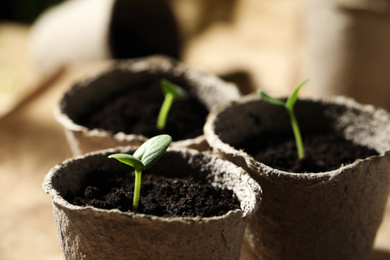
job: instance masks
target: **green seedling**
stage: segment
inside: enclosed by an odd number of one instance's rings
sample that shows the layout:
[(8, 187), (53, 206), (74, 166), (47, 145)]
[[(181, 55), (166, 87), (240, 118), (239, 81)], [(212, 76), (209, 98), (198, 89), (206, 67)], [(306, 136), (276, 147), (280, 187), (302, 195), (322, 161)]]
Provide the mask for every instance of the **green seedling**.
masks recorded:
[(308, 80), (305, 80), (297, 86), (290, 96), (288, 98), (286, 102), (285, 102), (281, 100), (270, 96), (258, 89), (258, 93), (263, 100), (269, 103), (276, 105), (285, 107), (289, 116), (296, 143), (297, 149), (298, 157), (301, 161), (305, 156), (303, 144), (299, 126), (296, 119), (293, 108), (297, 100), (298, 96), (298, 94), (302, 86), (306, 84)]
[(135, 151), (133, 155), (120, 153), (110, 155), (108, 158), (114, 158), (121, 162), (130, 166), (134, 168), (135, 172), (135, 180), (133, 201), (133, 205), (132, 209), (135, 213), (138, 211), (140, 195), (141, 185), (141, 180), (142, 172), (147, 169), (151, 167), (164, 153), (170, 145), (172, 140), (171, 136), (167, 135), (159, 135), (149, 139), (145, 142)]
[(187, 93), (185, 90), (171, 82), (163, 78), (160, 82), (162, 87), (162, 90), (165, 96), (165, 98), (160, 110), (158, 117), (157, 123), (157, 127), (160, 131), (161, 130), (165, 129), (167, 118), (172, 105), (175, 100), (179, 100), (184, 99), (187, 97)]

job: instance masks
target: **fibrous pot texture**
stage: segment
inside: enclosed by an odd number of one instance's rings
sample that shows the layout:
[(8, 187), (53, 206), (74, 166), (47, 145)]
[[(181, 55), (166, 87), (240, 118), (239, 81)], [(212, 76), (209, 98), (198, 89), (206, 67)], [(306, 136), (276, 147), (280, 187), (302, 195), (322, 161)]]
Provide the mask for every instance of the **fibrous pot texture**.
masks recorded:
[(252, 156), (237, 148), (246, 138), (263, 133), (273, 132), (282, 134), (292, 131), (285, 109), (265, 103), (257, 96), (247, 96), (235, 101), (220, 104), (210, 113), (204, 129), (206, 138), (213, 150), (222, 156), (247, 170), (259, 182), (264, 194), (262, 206), (248, 224), (246, 235), (246, 241), (257, 259), (367, 259), (373, 244), (377, 230), (381, 222), (389, 189), (390, 116), (387, 112), (369, 105), (361, 105), (350, 99), (338, 97), (324, 99), (304, 98), (299, 100), (294, 107), (302, 133), (331, 131), (338, 132), (347, 139), (376, 150), (379, 155), (362, 158), (331, 171), (315, 173), (297, 173), (278, 170), (255, 160)]
[(259, 185), (241, 168), (214, 155), (204, 154), (194, 150), (179, 148), (170, 148), (152, 168), (154, 172), (168, 176), (178, 172), (184, 175), (201, 175), (213, 184), (216, 188), (231, 189), (240, 202), (240, 209), (232, 210), (220, 216), (202, 218), (198, 217), (160, 217), (131, 212), (123, 212), (116, 209), (106, 210), (88, 206), (77, 206), (69, 203), (65, 198), (71, 193), (78, 193), (83, 185), (83, 180), (94, 170), (101, 168), (116, 170), (129, 170), (129, 166), (121, 164), (114, 160), (106, 158), (109, 154), (123, 152), (132, 154), (135, 149), (130, 147), (122, 147), (100, 151), (63, 162), (52, 169), (47, 175), (43, 184), (43, 190), (51, 196), (59, 238), (64, 255), (66, 259), (186, 259), (239, 259), (242, 241), (248, 217), (252, 215), (258, 207), (261, 199), (261, 191)]
[(323, 96), (334, 95), (344, 95), (352, 97), (362, 102), (377, 105), (390, 111), (390, 104), (389, 100), (390, 92), (386, 70), (390, 65), (390, 35), (381, 33), (390, 30), (390, 10), (388, 1), (376, 0), (332, 0), (328, 1), (316, 0), (305, 1), (305, 7), (302, 28), (305, 32), (304, 35), (307, 75), (310, 75), (310, 80), (313, 92)]
[[(183, 64), (170, 58), (163, 56), (152, 56), (141, 58), (121, 61), (115, 64), (111, 69), (77, 83), (66, 93), (55, 108), (55, 116), (58, 122), (64, 127), (69, 144), (74, 155), (78, 155), (97, 150), (123, 145), (138, 145), (144, 142), (148, 138), (142, 134), (128, 133), (120, 132), (114, 133), (106, 129), (92, 129), (80, 124), (79, 120), (103, 104), (106, 100), (118, 95), (128, 88), (133, 88), (142, 87), (143, 84), (164, 78), (186, 88), (186, 90), (209, 110), (216, 104), (222, 101), (237, 99), (240, 95), (238, 88), (233, 84), (225, 82), (216, 76), (200, 72), (189, 68)], [(188, 147), (200, 150), (207, 150), (207, 143), (203, 135), (188, 139), (174, 141), (173, 146)], [(134, 106), (134, 110), (140, 109)]]

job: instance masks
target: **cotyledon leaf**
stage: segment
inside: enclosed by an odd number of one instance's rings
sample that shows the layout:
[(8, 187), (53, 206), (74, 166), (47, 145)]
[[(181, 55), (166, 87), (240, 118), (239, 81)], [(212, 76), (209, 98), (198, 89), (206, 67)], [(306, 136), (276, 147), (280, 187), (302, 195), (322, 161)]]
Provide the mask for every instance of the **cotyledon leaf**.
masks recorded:
[(152, 166), (164, 153), (169, 146), (172, 141), (172, 140), (171, 136), (163, 134), (164, 135), (159, 135), (151, 138), (149, 139), (144, 143), (132, 154), (142, 162), (146, 169)]
[(118, 154), (113, 154), (107, 157), (110, 158), (114, 158), (123, 163), (133, 167), (136, 171), (142, 171), (145, 169), (145, 165), (144, 164), (141, 160), (136, 157), (132, 155), (120, 153), (116, 153)]

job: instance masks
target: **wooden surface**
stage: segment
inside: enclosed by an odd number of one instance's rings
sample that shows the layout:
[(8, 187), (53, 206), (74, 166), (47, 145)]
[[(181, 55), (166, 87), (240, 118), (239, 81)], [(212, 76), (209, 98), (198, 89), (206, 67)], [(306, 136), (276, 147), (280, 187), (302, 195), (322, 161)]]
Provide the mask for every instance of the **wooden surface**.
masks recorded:
[[(56, 164), (71, 156), (62, 128), (53, 118), (53, 107), (62, 95), (74, 81), (91, 73), (95, 73), (108, 65), (104, 62), (96, 63), (73, 64), (49, 78), (41, 76), (26, 56), (28, 28), (3, 23), (0, 27), (0, 75), (6, 71), (6, 75), (13, 75), (12, 83), (14, 87), (12, 95), (0, 90), (0, 100), (6, 96), (14, 101), (2, 105), (0, 117), (0, 199), (2, 206), (0, 210), (0, 260), (29, 259), (49, 260), (62, 259), (61, 252), (55, 228), (50, 197), (40, 189), (45, 174)], [(258, 1), (247, 1), (247, 5), (237, 7), (238, 22), (229, 27), (225, 24), (218, 24), (190, 42), (186, 47), (185, 62), (196, 68), (224, 75), (239, 70), (249, 71), (255, 85), (267, 86), (274, 93), (283, 94), (301, 79), (300, 62), (299, 58), (300, 46), (297, 19), (299, 15), (298, 1), (287, 2), (281, 0), (276, 4), (272, 5), (261, 0), (263, 7), (256, 6)], [(371, 260), (390, 259), (390, 199), (387, 205), (384, 220), (378, 232)], [(255, 7), (263, 11), (263, 16), (253, 11)], [(12, 37), (4, 44), (3, 37)], [(255, 29), (249, 26), (251, 22), (257, 25)], [(255, 32), (262, 32), (255, 37), (251, 37)]]
[(45, 81), (50, 81), (54, 75), (50, 77), (44, 78), (37, 73), (35, 73), (34, 67), (28, 60), (28, 52), (27, 43), (28, 27), (16, 24), (8, 23), (0, 24), (0, 117), (5, 115), (13, 110), (20, 103), (24, 101), (34, 94), (38, 90), (46, 86)]

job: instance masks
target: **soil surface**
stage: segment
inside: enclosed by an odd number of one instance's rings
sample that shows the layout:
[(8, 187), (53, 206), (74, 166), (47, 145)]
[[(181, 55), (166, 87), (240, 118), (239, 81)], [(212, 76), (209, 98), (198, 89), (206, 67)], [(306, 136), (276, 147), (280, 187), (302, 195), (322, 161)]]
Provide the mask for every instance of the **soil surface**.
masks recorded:
[(291, 172), (305, 173), (310, 172), (316, 172), (314, 173), (329, 171), (339, 168), (340, 166), (352, 163), (357, 159), (362, 159), (379, 154), (374, 150), (354, 143), (335, 133), (311, 134), (303, 134), (303, 139), (305, 154), (305, 159), (298, 160), (295, 140), (292, 135), (288, 136), (275, 135), (270, 133), (253, 137), (246, 140), (239, 147), (254, 157), (254, 159), (276, 169)]
[(171, 135), (174, 141), (194, 138), (203, 134), (203, 128), (208, 112), (205, 106), (201, 103), (189, 93), (189, 97), (184, 100), (178, 100), (174, 102), (168, 116), (166, 128), (162, 131), (157, 129), (156, 125), (158, 114), (164, 99), (160, 83), (160, 79), (156, 79), (136, 87), (129, 87), (127, 92), (119, 94), (117, 97), (107, 100), (106, 104), (102, 104), (100, 109), (92, 112), (84, 118), (75, 121), (80, 124), (92, 129), (97, 128), (109, 130), (115, 133), (122, 132), (129, 134), (141, 134), (147, 137), (152, 137), (163, 133)]
[[(209, 183), (191, 176), (183, 178), (170, 178), (153, 174), (147, 170), (142, 175), (140, 203), (138, 212), (155, 216), (170, 217), (194, 217), (198, 216), (203, 217), (219, 216), (225, 214), (230, 210), (239, 209), (240, 207), (239, 201), (234, 197), (232, 190), (223, 190), (214, 188)], [(106, 170), (100, 170), (90, 174), (94, 177), (86, 181), (85, 185), (80, 194), (65, 197), (71, 204), (87, 206), (88, 205), (104, 209), (118, 209), (125, 212), (132, 210), (132, 206), (134, 183), (134, 173), (124, 172), (113, 173)]]

